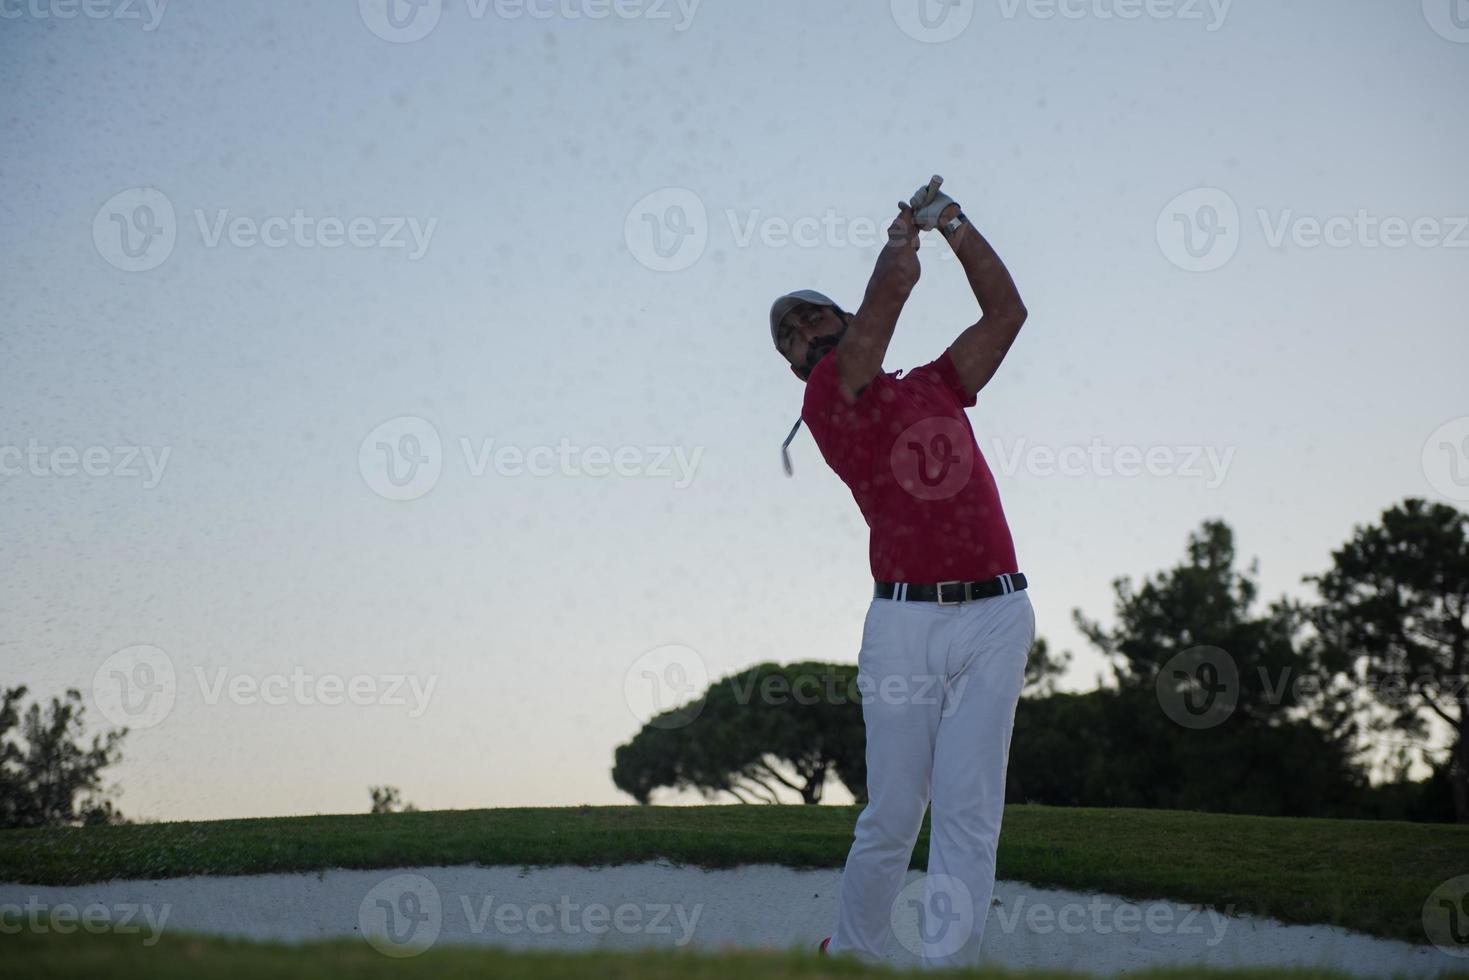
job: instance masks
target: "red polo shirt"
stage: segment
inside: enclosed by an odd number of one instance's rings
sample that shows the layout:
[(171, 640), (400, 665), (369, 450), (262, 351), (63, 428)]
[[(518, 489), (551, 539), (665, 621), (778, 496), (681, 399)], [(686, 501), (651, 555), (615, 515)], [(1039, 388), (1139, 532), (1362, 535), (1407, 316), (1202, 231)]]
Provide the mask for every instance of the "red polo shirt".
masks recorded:
[(979, 448), (964, 408), (975, 405), (975, 398), (966, 394), (947, 349), (937, 360), (906, 373), (877, 374), (852, 405), (842, 396), (835, 355), (823, 356), (808, 378), (802, 416), (826, 461), (849, 488), (870, 529), (870, 565), (876, 580), (915, 583), (982, 580), (1019, 571), (1012, 541), (994, 479)]

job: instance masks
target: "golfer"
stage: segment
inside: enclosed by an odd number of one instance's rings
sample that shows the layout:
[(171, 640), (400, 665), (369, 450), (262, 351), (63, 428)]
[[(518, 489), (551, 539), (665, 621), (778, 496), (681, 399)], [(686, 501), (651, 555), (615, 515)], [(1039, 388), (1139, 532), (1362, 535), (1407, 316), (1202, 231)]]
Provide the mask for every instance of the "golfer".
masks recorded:
[[(899, 894), (925, 810), (932, 803), (930, 857), (920, 905), (920, 953), (926, 966), (975, 965), (992, 896), (1013, 719), (1036, 623), (995, 484), (964, 411), (995, 374), (1028, 315), (1015, 286), (998, 255), (951, 198), (937, 190), (937, 180), (900, 207), (857, 312), (847, 313), (825, 295), (808, 289), (779, 297), (770, 309), (771, 338), (805, 388), (802, 417), (827, 463), (849, 488), (869, 527), (874, 596), (865, 618), (858, 662), (865, 728), (868, 797), (844, 868), (837, 931), (821, 944), (822, 951), (882, 960)], [(881, 366), (902, 309), (920, 277), (919, 230), (939, 230), (956, 253), (983, 313), (937, 359), (906, 374), (884, 372)], [(909, 888), (902, 904), (919, 905), (920, 897)]]

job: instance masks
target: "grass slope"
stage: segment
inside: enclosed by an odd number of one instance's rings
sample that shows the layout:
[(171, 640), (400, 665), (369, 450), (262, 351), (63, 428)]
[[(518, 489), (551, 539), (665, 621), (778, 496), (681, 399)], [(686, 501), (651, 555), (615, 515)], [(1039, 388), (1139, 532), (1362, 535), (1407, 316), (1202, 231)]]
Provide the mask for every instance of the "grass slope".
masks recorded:
[[(526, 808), (129, 825), (113, 827), (0, 831), (0, 881), (46, 884), (76, 884), (109, 879), (272, 873), (328, 869), (462, 865), (620, 864), (660, 858), (712, 868), (767, 862), (795, 867), (841, 867), (859, 807), (735, 806), (708, 807), (616, 807)], [(1388, 938), (1425, 942), (1420, 912), (1431, 890), (1448, 878), (1469, 871), (1469, 827), (1392, 822), (1266, 818), (1167, 811), (1014, 806), (1007, 808), (999, 852), (1000, 878), (1143, 899), (1166, 898), (1301, 923), (1333, 924)], [(912, 861), (915, 868), (926, 866), (928, 838), (926, 823)]]
[[(842, 959), (820, 959), (814, 953), (734, 952), (718, 955), (663, 950), (633, 953), (511, 953), (497, 949), (439, 948), (410, 959), (389, 959), (358, 942), (315, 943), (293, 946), (174, 936), (153, 947), (145, 947), (135, 938), (78, 934), (67, 936), (25, 934), (6, 941), (6, 964), (11, 976), (119, 980), (247, 980), (319, 980), (323, 977), (350, 977), (356, 980), (485, 980), (570, 980), (589, 977), (598, 980), (744, 980), (749, 977), (776, 980), (831, 978), (932, 978), (933, 971), (897, 971)], [(1341, 973), (1309, 970), (1208, 971), (1189, 969), (1145, 971), (1128, 977), (1147, 980), (1351, 980)], [(944, 976), (974, 980), (1078, 980), (1081, 974), (985, 970), (945, 972)]]

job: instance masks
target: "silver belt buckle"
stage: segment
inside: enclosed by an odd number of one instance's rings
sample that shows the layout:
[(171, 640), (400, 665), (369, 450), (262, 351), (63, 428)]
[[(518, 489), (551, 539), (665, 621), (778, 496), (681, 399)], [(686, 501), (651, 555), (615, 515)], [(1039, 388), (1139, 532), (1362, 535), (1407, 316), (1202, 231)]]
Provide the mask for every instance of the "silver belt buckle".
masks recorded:
[[(953, 580), (936, 584), (936, 600), (938, 605), (943, 606), (952, 606), (962, 604), (965, 600), (966, 592), (962, 580)], [(959, 586), (960, 598), (956, 600), (947, 602), (943, 600), (943, 588), (949, 585)]]

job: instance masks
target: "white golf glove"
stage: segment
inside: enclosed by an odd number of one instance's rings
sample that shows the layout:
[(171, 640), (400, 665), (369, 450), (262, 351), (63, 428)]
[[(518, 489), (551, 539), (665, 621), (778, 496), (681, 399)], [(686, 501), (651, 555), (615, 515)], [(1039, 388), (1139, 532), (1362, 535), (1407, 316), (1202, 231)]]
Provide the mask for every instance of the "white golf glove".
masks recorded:
[(915, 222), (921, 230), (932, 231), (938, 227), (940, 217), (949, 206), (957, 202), (937, 188), (942, 179), (936, 177), (935, 180), (919, 188), (910, 200), (910, 205), (913, 209)]

